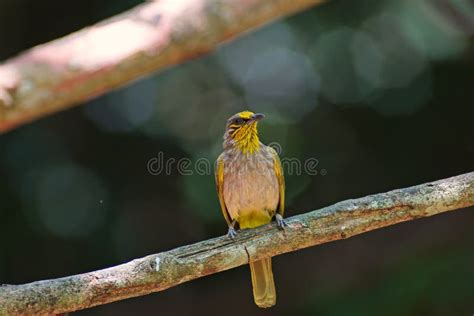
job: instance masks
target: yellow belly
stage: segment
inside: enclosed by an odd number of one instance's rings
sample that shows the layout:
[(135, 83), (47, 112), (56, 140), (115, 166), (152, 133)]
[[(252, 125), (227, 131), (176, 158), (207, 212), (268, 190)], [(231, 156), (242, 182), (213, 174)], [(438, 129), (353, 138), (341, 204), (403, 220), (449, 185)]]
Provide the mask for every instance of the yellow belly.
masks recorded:
[(246, 211), (240, 212), (237, 218), (236, 219), (239, 224), (240, 228), (252, 228), (260, 226), (266, 224), (270, 222), (275, 212), (274, 211), (272, 212), (264, 210), (256, 210), (254, 211)]

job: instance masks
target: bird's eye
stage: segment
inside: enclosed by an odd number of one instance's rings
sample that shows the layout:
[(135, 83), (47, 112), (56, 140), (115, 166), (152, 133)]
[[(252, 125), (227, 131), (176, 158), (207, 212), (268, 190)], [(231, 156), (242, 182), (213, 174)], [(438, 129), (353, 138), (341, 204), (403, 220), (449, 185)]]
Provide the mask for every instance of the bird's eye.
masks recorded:
[(238, 117), (234, 119), (234, 123), (239, 125), (243, 124), (244, 120), (242, 118)]

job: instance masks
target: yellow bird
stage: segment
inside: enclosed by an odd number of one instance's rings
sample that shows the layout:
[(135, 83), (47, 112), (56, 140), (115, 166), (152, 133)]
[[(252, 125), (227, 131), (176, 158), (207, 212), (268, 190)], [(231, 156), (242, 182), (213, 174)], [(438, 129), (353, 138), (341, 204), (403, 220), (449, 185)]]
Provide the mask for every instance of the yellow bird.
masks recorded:
[[(269, 223), (275, 215), (278, 227), (282, 229), (288, 224), (283, 220), (284, 208), (285, 188), (283, 172), (277, 152), (272, 148), (261, 143), (258, 136), (257, 123), (264, 118), (263, 114), (244, 111), (231, 116), (227, 122), (223, 145), (224, 150), (217, 160), (215, 171), (217, 190), (222, 212), (228, 225), (228, 236), (232, 238), (236, 236), (236, 224), (242, 229), (253, 228)], [(259, 307), (266, 308), (276, 304), (276, 292), (272, 273), (271, 258), (266, 258), (261, 260), (250, 263), (251, 277), (253, 289), (254, 301)]]

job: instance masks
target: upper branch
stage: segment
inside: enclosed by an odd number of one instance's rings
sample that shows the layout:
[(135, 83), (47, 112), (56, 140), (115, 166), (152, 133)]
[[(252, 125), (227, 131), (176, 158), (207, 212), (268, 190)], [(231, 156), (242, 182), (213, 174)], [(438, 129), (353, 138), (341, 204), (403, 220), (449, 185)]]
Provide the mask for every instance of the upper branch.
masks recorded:
[(142, 76), (198, 56), (213, 50), (219, 43), (276, 19), (304, 9), (323, 0), (255, 0), (238, 1), (226, 0), (191, 0), (185, 1), (162, 0), (148, 2), (120, 15), (57, 40), (36, 47), (0, 65), (0, 133), (43, 116), (61, 110), (114, 89)]
[(341, 239), (397, 223), (474, 205), (474, 172), (438, 181), (356, 199), (344, 201), (325, 208), (289, 218), (289, 227), (284, 231), (277, 230), (275, 224), (240, 232), (235, 240), (230, 240), (226, 237), (216, 238), (138, 259), (121, 265), (98, 271), (57, 279), (40, 281), (22, 285), (8, 285), (0, 286), (0, 315), (11, 314), (51, 314), (64, 313), (163, 290), (181, 283), (246, 264), (252, 261), (293, 251), (327, 242)]

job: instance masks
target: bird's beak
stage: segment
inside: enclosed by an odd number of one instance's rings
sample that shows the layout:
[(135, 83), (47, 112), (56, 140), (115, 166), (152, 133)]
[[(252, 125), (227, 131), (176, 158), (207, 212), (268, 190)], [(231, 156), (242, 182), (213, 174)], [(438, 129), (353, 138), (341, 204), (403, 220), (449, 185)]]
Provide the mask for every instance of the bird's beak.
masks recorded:
[(255, 113), (255, 115), (254, 113), (249, 121), (252, 122), (257, 122), (263, 119), (264, 117), (265, 119), (265, 115), (261, 113)]

